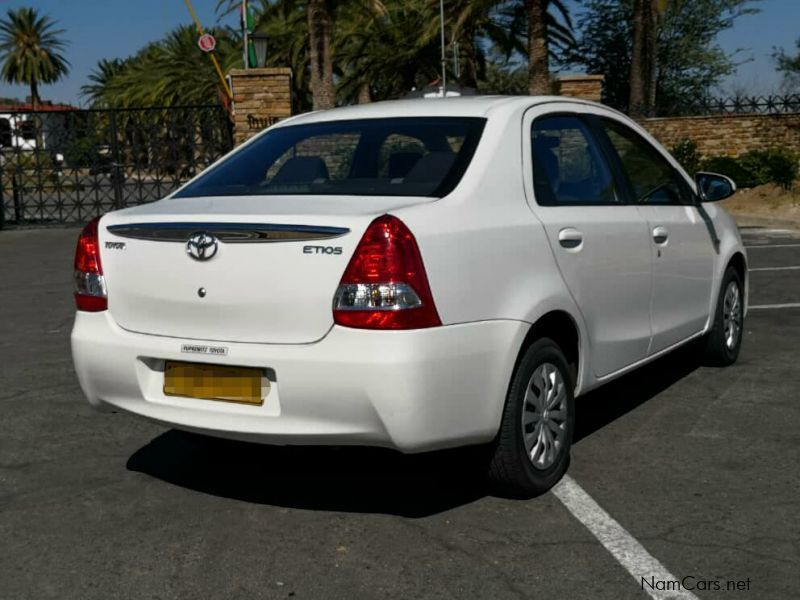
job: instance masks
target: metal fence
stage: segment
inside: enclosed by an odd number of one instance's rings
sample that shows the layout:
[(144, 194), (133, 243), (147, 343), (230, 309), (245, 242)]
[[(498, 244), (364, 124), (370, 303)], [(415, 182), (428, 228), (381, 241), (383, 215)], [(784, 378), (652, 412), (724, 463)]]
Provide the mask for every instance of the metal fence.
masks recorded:
[(232, 128), (226, 111), (220, 105), (137, 109), (42, 111), (0, 113), (0, 227), (30, 224), (83, 223), (95, 216), (116, 209), (158, 200), (171, 192), (233, 147)]
[(724, 97), (710, 97), (694, 99), (657, 109), (656, 116), (703, 116), (733, 114), (777, 114), (800, 113), (800, 93), (791, 95), (744, 96)]

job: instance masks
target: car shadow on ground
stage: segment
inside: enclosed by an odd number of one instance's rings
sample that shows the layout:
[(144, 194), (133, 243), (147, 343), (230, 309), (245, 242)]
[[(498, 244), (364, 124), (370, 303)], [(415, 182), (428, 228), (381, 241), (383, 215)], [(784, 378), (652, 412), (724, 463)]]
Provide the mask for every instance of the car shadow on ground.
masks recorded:
[(410, 517), (429, 516), (473, 501), (488, 494), (475, 468), (477, 449), (470, 448), (410, 455), (380, 448), (311, 446), (283, 447), (218, 439), (171, 430), (157, 437), (132, 455), (127, 464), (128, 469), (145, 473), (173, 484), (210, 494), (261, 504), (313, 510), (393, 514)]
[(576, 419), (573, 443), (577, 444), (597, 431), (640, 406), (687, 376), (702, 365), (698, 343), (691, 343), (657, 360), (576, 399)]
[[(390, 514), (414, 518), (429, 516), (469, 503), (491, 494), (483, 479), (485, 451), (475, 447), (406, 456), (390, 450), (358, 447), (279, 447), (224, 440), (171, 430), (156, 437), (129, 458), (127, 468), (185, 488), (217, 496), (266, 505), (314, 510)], [(690, 349), (676, 352), (578, 399), (576, 409), (576, 443), (641, 405), (697, 368), (696, 352)]]

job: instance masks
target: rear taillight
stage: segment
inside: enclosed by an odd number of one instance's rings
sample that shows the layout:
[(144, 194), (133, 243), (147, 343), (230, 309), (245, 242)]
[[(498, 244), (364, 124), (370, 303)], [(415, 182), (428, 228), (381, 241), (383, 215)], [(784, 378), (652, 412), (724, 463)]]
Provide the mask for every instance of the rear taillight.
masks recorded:
[(334, 298), (334, 320), (336, 324), (354, 328), (373, 329), (414, 329), (440, 326), (441, 322), (437, 313), (418, 246), (412, 233), (402, 221), (390, 215), (383, 215), (371, 223), (362, 237), (344, 273)]
[(75, 296), (77, 309), (81, 311), (95, 312), (107, 310), (107, 296), (105, 280), (103, 275), (100, 257), (98, 229), (99, 216), (85, 226), (78, 240), (74, 264), (74, 274)]

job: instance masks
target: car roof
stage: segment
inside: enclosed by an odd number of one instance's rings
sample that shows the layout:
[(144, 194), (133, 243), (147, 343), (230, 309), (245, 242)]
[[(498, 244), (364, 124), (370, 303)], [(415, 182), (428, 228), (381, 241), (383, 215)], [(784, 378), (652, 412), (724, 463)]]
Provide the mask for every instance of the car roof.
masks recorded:
[(470, 96), (439, 98), (419, 98), (383, 101), (365, 104), (351, 105), (328, 110), (309, 112), (283, 120), (277, 126), (302, 124), (327, 121), (403, 117), (450, 116), (487, 118), (492, 111), (499, 108), (508, 109), (518, 107), (527, 107), (553, 102), (600, 106), (596, 103), (574, 98), (559, 96), (501, 96)]

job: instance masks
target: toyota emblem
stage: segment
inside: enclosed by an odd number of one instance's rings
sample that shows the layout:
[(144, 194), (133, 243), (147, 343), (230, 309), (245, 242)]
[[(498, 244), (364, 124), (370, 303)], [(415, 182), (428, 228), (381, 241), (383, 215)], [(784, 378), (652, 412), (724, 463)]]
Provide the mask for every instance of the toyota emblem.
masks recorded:
[(196, 232), (189, 236), (187, 243), (187, 252), (189, 256), (198, 261), (205, 261), (211, 259), (216, 255), (218, 248), (218, 243), (217, 239), (214, 235), (207, 232)]

